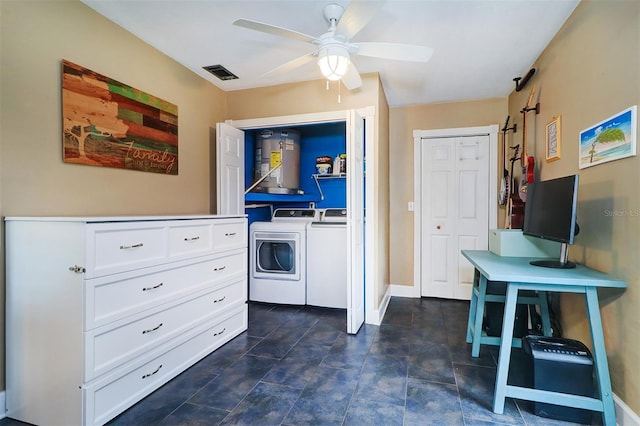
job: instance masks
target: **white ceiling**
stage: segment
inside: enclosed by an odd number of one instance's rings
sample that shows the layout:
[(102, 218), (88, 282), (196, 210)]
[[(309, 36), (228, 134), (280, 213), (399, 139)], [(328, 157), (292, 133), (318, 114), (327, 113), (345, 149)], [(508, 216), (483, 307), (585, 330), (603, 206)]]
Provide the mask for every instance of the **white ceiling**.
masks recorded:
[[(351, 58), (360, 73), (379, 72), (390, 107), (506, 97), (514, 88), (513, 78), (525, 74), (578, 4), (580, 0), (387, 0), (363, 29), (352, 38), (353, 42), (371, 41), (415, 44), (433, 47), (435, 51), (428, 64), (385, 60), (358, 56)], [(323, 16), (324, 5), (335, 2), (347, 8), (349, 0), (81, 0), (87, 5), (225, 91), (259, 87), (291, 82), (323, 79), (315, 61), (282, 75), (266, 78), (263, 74), (291, 60), (314, 51), (315, 47), (307, 43), (258, 32), (232, 25), (235, 20), (241, 18), (263, 22), (317, 37), (327, 31), (328, 25)], [(219, 63), (238, 76), (238, 80), (222, 81), (201, 68)]]

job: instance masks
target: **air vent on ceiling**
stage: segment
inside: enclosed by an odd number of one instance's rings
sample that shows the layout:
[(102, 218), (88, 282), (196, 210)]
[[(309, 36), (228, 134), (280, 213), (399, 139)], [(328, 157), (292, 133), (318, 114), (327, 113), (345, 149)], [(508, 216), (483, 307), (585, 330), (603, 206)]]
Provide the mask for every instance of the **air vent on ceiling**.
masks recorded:
[(211, 65), (209, 66), (204, 66), (203, 68), (215, 76), (222, 80), (231, 80), (239, 78), (221, 65)]

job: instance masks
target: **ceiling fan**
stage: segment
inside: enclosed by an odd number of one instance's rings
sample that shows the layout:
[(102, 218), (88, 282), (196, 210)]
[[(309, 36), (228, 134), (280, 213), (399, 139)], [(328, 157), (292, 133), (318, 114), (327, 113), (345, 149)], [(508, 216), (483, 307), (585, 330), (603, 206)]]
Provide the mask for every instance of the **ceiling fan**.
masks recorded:
[(379, 9), (383, 1), (352, 1), (346, 10), (339, 4), (328, 4), (324, 9), (324, 16), (329, 24), (329, 29), (323, 34), (317, 37), (269, 24), (245, 19), (236, 20), (233, 25), (270, 34), (297, 40), (317, 45), (317, 50), (286, 63), (266, 73), (284, 73), (301, 66), (316, 59), (323, 75), (329, 80), (341, 80), (348, 90), (356, 89), (362, 85), (362, 81), (358, 71), (350, 58), (354, 55), (366, 56), (384, 59), (417, 62), (428, 62), (433, 52), (432, 48), (418, 45), (377, 42), (350, 42), (349, 40), (365, 27)]

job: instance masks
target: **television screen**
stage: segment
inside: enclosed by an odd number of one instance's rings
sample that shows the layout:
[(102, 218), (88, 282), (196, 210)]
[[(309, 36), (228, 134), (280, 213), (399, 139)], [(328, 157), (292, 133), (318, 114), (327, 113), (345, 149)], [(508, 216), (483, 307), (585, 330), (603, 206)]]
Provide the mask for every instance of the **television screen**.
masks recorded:
[(549, 180), (536, 182), (528, 185), (523, 230), (523, 234), (567, 244), (572, 244), (577, 230), (576, 218), (578, 187), (578, 174)]

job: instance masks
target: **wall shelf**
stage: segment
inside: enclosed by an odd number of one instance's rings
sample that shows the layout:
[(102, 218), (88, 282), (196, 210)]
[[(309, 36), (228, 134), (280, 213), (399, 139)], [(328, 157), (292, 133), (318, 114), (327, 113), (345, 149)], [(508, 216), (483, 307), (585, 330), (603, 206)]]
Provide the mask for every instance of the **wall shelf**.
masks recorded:
[(250, 193), (245, 194), (245, 202), (248, 203), (261, 202), (265, 203), (282, 202), (316, 202), (320, 201), (318, 194), (280, 194), (258, 193), (254, 193), (250, 192)]
[(327, 179), (346, 178), (348, 174), (344, 173), (340, 173), (339, 175), (327, 174), (314, 174), (311, 176), (315, 179), (321, 179), (319, 180)]
[(312, 174), (312, 178), (314, 179), (315, 183), (320, 195), (320, 199), (321, 201), (325, 199), (324, 194), (319, 183), (319, 180), (346, 178), (346, 173), (341, 173), (337, 175), (331, 174)]

